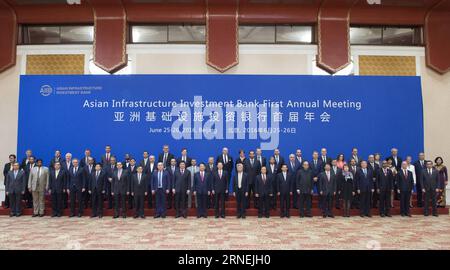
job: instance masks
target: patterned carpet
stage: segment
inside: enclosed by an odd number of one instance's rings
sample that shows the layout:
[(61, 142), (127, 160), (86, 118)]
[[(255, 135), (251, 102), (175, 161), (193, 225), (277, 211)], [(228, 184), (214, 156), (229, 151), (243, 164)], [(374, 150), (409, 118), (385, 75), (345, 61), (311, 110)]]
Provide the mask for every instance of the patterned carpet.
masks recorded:
[(450, 216), (437, 217), (412, 216), (414, 218), (404, 218), (397, 216), (390, 218), (374, 217), (370, 219), (361, 217), (326, 219), (316, 217), (309, 219), (282, 219), (275, 217), (268, 219), (260, 219), (253, 217), (241, 220), (230, 217), (223, 219), (198, 219), (190, 217), (186, 220), (170, 218), (164, 220), (151, 218), (135, 220), (131, 218), (114, 220), (110, 218), (97, 219), (83, 218), (33, 218), (26, 216), (18, 218), (0, 217), (0, 249), (168, 249), (244, 249), (248, 250), (271, 249), (450, 249), (450, 234), (448, 228)]

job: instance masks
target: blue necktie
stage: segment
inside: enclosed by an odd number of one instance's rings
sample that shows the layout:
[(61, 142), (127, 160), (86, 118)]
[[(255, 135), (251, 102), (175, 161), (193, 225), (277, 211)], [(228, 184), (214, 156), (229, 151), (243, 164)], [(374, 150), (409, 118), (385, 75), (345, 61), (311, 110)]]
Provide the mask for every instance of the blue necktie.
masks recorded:
[(158, 174), (158, 188), (162, 188), (162, 174), (160, 171)]

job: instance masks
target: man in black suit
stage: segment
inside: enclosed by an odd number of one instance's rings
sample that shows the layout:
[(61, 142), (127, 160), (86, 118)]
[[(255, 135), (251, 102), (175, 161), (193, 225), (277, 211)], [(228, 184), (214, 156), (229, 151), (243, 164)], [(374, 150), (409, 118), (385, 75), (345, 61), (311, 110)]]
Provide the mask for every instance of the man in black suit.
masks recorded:
[(78, 203), (78, 217), (81, 217), (83, 215), (84, 205), (84, 193), (87, 187), (85, 179), (85, 174), (83, 170), (79, 165), (79, 159), (72, 159), (72, 167), (68, 173), (68, 184), (67, 191), (70, 197), (70, 217), (75, 217), (75, 207), (77, 201)]
[(104, 170), (102, 170), (102, 164), (98, 162), (95, 166), (95, 170), (92, 172), (92, 176), (88, 185), (88, 192), (91, 196), (92, 210), (91, 218), (97, 217), (102, 218), (103, 214), (103, 203), (104, 205), (103, 197), (105, 193), (105, 182), (109, 180), (107, 180), (107, 176)]
[(352, 152), (350, 156), (350, 158), (348, 161), (349, 165), (351, 161), (353, 158), (355, 162), (358, 167), (360, 166), (360, 164), (363, 160), (358, 154), (358, 149), (354, 147), (353, 149), (352, 147)]
[[(350, 172), (352, 172), (353, 176), (356, 176), (356, 174), (359, 168), (359, 166), (355, 159), (351, 158), (349, 164), (350, 164), (349, 167)], [(360, 208), (360, 193), (359, 195), (356, 191), (351, 202), (351, 209), (355, 208), (358, 209)], [(355, 180), (355, 190), (356, 188), (356, 178)]]
[(174, 180), (172, 188), (172, 191), (175, 196), (175, 204), (176, 214), (175, 218), (182, 217), (187, 218), (187, 197), (191, 190), (191, 178), (190, 171), (186, 169), (186, 163), (182, 161), (179, 164), (179, 170), (175, 170)]
[(121, 210), (122, 218), (126, 218), (126, 210), (127, 212), (126, 203), (126, 196), (129, 195), (130, 180), (130, 176), (128, 170), (124, 169), (122, 162), (117, 162), (117, 167), (113, 174), (113, 178), (111, 191), (114, 198), (114, 218), (118, 218)]
[(207, 203), (209, 196), (211, 192), (211, 177), (212, 173), (206, 172), (205, 168), (206, 168), (205, 164), (201, 163), (199, 167), (199, 172), (195, 173), (194, 180), (194, 194), (197, 198), (198, 203), (197, 214), (197, 218), (207, 218)]
[(249, 186), (249, 179), (248, 174), (243, 171), (244, 166), (241, 163), (236, 165), (236, 169), (237, 171), (235, 175), (233, 177), (233, 194), (236, 199), (237, 217), (238, 218), (245, 218), (246, 216), (247, 201), (249, 193), (248, 194)]
[(112, 209), (113, 207), (113, 198), (111, 190), (112, 182), (114, 176), (114, 172), (116, 169), (116, 165), (117, 161), (115, 156), (111, 156), (108, 163), (102, 167), (105, 172), (107, 177), (107, 181), (105, 183), (105, 196), (108, 203), (108, 209)]
[(429, 204), (431, 199), (432, 214), (437, 217), (438, 215), (437, 211), (436, 196), (440, 189), (444, 188), (439, 180), (438, 172), (433, 166), (432, 161), (426, 161), (426, 169), (422, 171), (421, 177), (419, 177), (422, 189), (425, 196), (424, 203), (424, 215), (427, 216), (429, 215)]
[[(376, 162), (375, 164), (374, 154), (373, 156), (372, 154), (368, 156), (368, 169), (372, 171), (374, 187), (374, 190), (377, 190), (377, 181), (376, 181), (378, 173), (380, 168), (378, 164)], [(373, 208), (377, 208), (378, 202), (379, 197), (377, 192), (374, 192), (372, 198), (371, 203), (371, 207)]]
[[(143, 159), (140, 163), (140, 166), (144, 167), (143, 168), (143, 172), (150, 178), (152, 177), (153, 173), (156, 169), (155, 158), (154, 156), (149, 156), (149, 155), (148, 151), (144, 151), (143, 154)], [(147, 199), (148, 204), (148, 208), (152, 208), (153, 206), (152, 194), (151, 185), (151, 180), (149, 180), (149, 186), (147, 191), (148, 193), (148, 201)]]
[(303, 160), (302, 153), (301, 149), (297, 149), (296, 152), (295, 157), (298, 169), (299, 168), (301, 168), (303, 164), (304, 158)]
[(8, 195), (10, 199), (10, 217), (14, 216), (18, 217), (21, 216), (21, 199), (25, 192), (27, 184), (27, 179), (24, 171), (20, 169), (19, 163), (13, 163), (13, 170), (8, 172), (7, 176), (6, 187), (6, 195)]
[(290, 198), (293, 193), (292, 191), (294, 186), (293, 180), (294, 182), (295, 175), (289, 172), (286, 164), (283, 164), (281, 170), (281, 172), (269, 178), (277, 183), (277, 193), (280, 199), (280, 217), (282, 218), (287, 217), (285, 218), (290, 218)]
[(54, 164), (57, 162), (63, 163), (61, 162), (63, 162), (61, 154), (61, 151), (60, 150), (56, 150), (54, 156), (51, 160), (49, 166), (50, 170), (54, 169)]
[(21, 166), (20, 166), (23, 170), (28, 164), (31, 156), (32, 158), (33, 154), (33, 153), (31, 149), (27, 149), (29, 150), (26, 150), (26, 157), (22, 159)]
[[(31, 172), (36, 165), (35, 162), (35, 158), (34, 156), (30, 156), (29, 158), (28, 156), (27, 162), (23, 170), (25, 172), (25, 176), (28, 184), (28, 180)], [(27, 188), (23, 197), (23, 198), (26, 203), (26, 207), (29, 208), (33, 208), (33, 202), (32, 195), (29, 189)]]
[[(134, 158), (130, 157), (129, 161), (129, 165), (127, 169), (128, 169), (130, 176), (131, 177), (137, 173), (137, 168), (136, 161)], [(133, 209), (134, 205), (134, 199), (132, 195), (131, 194), (131, 182), (132, 178), (130, 178), (130, 194), (128, 197), (128, 201), (129, 209)]]
[(174, 203), (175, 198), (175, 194), (173, 193), (173, 189), (172, 189), (174, 181), (175, 181), (175, 173), (178, 169), (177, 164), (175, 158), (172, 158), (170, 161), (170, 165), (164, 168), (168, 172), (169, 178), (170, 191), (167, 197), (168, 210), (169, 209), (171, 209)]
[(274, 152), (273, 156), (275, 160), (275, 164), (277, 165), (277, 171), (281, 171), (281, 168), (284, 163), (285, 165), (285, 161), (284, 159), (280, 154), (280, 152), (278, 148), (274, 150)]
[(271, 217), (270, 216), (270, 199), (273, 195), (272, 184), (270, 181), (270, 179), (267, 174), (267, 170), (265, 166), (261, 170), (261, 174), (256, 177), (255, 187), (255, 191), (256, 191), (255, 195), (259, 200), (259, 204), (258, 217), (260, 218), (264, 216), (267, 218)]
[(95, 164), (95, 160), (92, 156), (91, 154), (91, 150), (89, 149), (85, 149), (85, 155), (80, 161), (80, 167), (84, 167), (83, 168), (89, 164), (89, 158), (92, 158), (94, 160), (94, 164)]
[(269, 177), (273, 181), (271, 181), (273, 186), (274, 194), (271, 198), (271, 200), (270, 205), (272, 210), (274, 210), (276, 209), (277, 201), (277, 196), (279, 196), (279, 188), (277, 179), (278, 173), (277, 167), (276, 164), (274, 157), (270, 157), (269, 162), (269, 163), (266, 168), (267, 168), (267, 173)]
[(336, 209), (340, 209), (341, 202), (341, 198), (342, 186), (344, 179), (342, 171), (343, 170), (338, 167), (337, 166), (337, 160), (333, 159), (335, 160), (332, 160), (331, 171), (332, 175), (334, 175), (336, 179), (336, 188), (335, 203), (335, 207)]
[(220, 160), (217, 164), (217, 171), (213, 172), (212, 181), (212, 193), (215, 197), (215, 219), (220, 217), (225, 218), (225, 196), (228, 192), (229, 180), (228, 172), (224, 169), (223, 164)]
[(184, 161), (186, 165), (186, 168), (188, 168), (192, 166), (192, 158), (188, 156), (187, 149), (188, 148), (182, 148), (181, 155), (177, 160), (178, 167), (181, 161)]
[(266, 158), (263, 156), (261, 148), (256, 148), (256, 159), (260, 162), (261, 166), (261, 167), (265, 167), (266, 165)]
[[(84, 167), (83, 166), (85, 180), (87, 185), (89, 186), (92, 181), (93, 174), (95, 170), (95, 161), (93, 157), (91, 156), (89, 156), (87, 162)], [(84, 197), (85, 197), (84, 203), (85, 209), (90, 205), (92, 205), (91, 198), (91, 194), (88, 192), (86, 192)]]
[(419, 152), (419, 157), (417, 161), (413, 164), (415, 169), (415, 173), (417, 178), (419, 181), (416, 181), (417, 202), (417, 206), (419, 207), (423, 207), (423, 203), (422, 190), (421, 184), (420, 180), (419, 180), (423, 170), (426, 170), (425, 154), (422, 152), (420, 154)]
[(131, 155), (127, 153), (124, 155), (124, 159), (123, 164), (124, 169), (129, 169), (130, 165)]
[(324, 218), (328, 217), (335, 218), (332, 212), (333, 204), (333, 199), (336, 194), (337, 186), (336, 176), (331, 172), (331, 167), (329, 163), (325, 163), (324, 172), (321, 173), (319, 177), (319, 182), (320, 194), (322, 197), (322, 209)]
[(55, 162), (54, 165), (53, 170), (50, 171), (49, 182), (49, 187), (48, 191), (51, 196), (52, 208), (52, 217), (61, 217), (62, 213), (62, 196), (66, 191), (66, 185), (67, 187), (66, 179), (66, 175), (61, 168), (61, 162)]
[[(290, 154), (289, 157), (289, 161), (287, 162), (288, 168), (289, 173), (294, 176), (295, 176), (297, 172), (301, 165), (301, 163), (297, 162), (296, 157), (294, 154)], [(294, 209), (298, 209), (298, 198), (299, 194), (295, 192), (294, 194), (293, 192), (293, 205)]]
[(159, 154), (158, 159), (158, 163), (161, 162), (163, 163), (164, 167), (165, 168), (169, 167), (171, 162), (171, 160), (175, 158), (174, 155), (169, 152), (169, 147), (168, 145), (164, 145), (163, 148), (163, 152)]
[(308, 161), (304, 161), (301, 169), (299, 169), (296, 176), (295, 185), (296, 192), (299, 194), (300, 205), (299, 206), (300, 214), (300, 218), (307, 217), (312, 217), (311, 212), (312, 195), (313, 195), (314, 172), (310, 169)]
[(137, 217), (145, 218), (144, 213), (144, 200), (146, 195), (147, 197), (148, 180), (147, 176), (143, 173), (143, 169), (142, 166), (138, 166), (136, 174), (132, 175), (131, 188), (131, 194), (134, 198), (134, 202), (135, 212), (134, 218), (139, 218)]
[(385, 159), (382, 163), (382, 167), (379, 171), (377, 175), (377, 192), (379, 196), (379, 208), (380, 216), (383, 217), (388, 216), (386, 217), (391, 217), (390, 213), (391, 203), (391, 195), (394, 190), (394, 177), (392, 171), (388, 169), (388, 164)]
[(143, 154), (143, 158), (140, 163), (139, 165), (143, 167), (143, 169), (144, 173), (148, 175), (149, 171), (149, 166), (150, 164), (149, 159), (149, 155), (148, 151), (144, 151)]
[(397, 175), (397, 181), (398, 189), (397, 191), (400, 196), (400, 204), (401, 216), (404, 217), (406, 216), (411, 217), (410, 210), (410, 201), (411, 195), (413, 188), (414, 182), (413, 178), (413, 174), (407, 170), (408, 165), (406, 161), (401, 162), (401, 167)]
[[(227, 172), (227, 177), (231, 177), (231, 175), (233, 168), (233, 158), (229, 155), (228, 150), (228, 148), (224, 147), (222, 150), (222, 154), (217, 157), (216, 160), (216, 167), (219, 167), (217, 166), (219, 162), (222, 163), (223, 169), (224, 170)], [(231, 178), (228, 178), (228, 182), (229, 180)]]
[[(72, 168), (72, 155), (71, 153), (67, 153), (66, 152), (64, 161), (61, 163), (61, 167), (66, 175), (66, 181), (68, 184), (69, 178), (69, 173)], [(63, 193), (63, 208), (66, 209), (68, 208), (68, 199), (69, 195), (67, 191), (67, 189), (65, 193)]]
[(254, 204), (254, 208), (258, 208), (258, 204), (260, 200), (258, 200), (255, 196), (255, 191), (256, 179), (257, 175), (259, 175), (261, 171), (261, 165), (255, 156), (255, 152), (251, 150), (249, 153), (249, 158), (244, 161), (243, 167), (247, 176), (248, 184), (248, 199), (246, 203), (246, 208), (250, 208), (250, 199), (253, 198)]
[(164, 166), (162, 162), (157, 163), (157, 169), (152, 173), (151, 178), (151, 182), (152, 194), (155, 195), (155, 199), (156, 203), (155, 212), (154, 218), (166, 218), (167, 207), (166, 202), (166, 197), (169, 193), (170, 185), (170, 179), (168, 173), (164, 170)]
[(105, 154), (102, 155), (101, 159), (102, 167), (104, 168), (108, 166), (106, 165), (109, 165), (113, 156), (113, 154), (111, 152), (111, 147), (110, 145), (106, 145), (105, 148)]
[(325, 165), (328, 164), (331, 166), (332, 160), (333, 159), (328, 156), (327, 155), (327, 150), (326, 148), (322, 148), (321, 151), (321, 155), (320, 159), (322, 162), (322, 167), (321, 171), (324, 171)]
[(361, 164), (361, 168), (357, 170), (355, 177), (357, 192), (360, 196), (360, 216), (362, 217), (366, 216), (367, 217), (371, 217), (370, 211), (371, 207), (370, 199), (371, 195), (374, 191), (373, 180), (373, 175), (372, 171), (367, 168), (367, 162), (362, 160)]
[[(9, 163), (5, 163), (3, 171), (4, 181), (5, 188), (6, 186), (7, 180), (7, 176), (9, 172), (13, 170), (13, 164), (17, 162), (16, 159), (16, 155), (12, 154), (10, 155), (9, 156)], [(5, 208), (9, 208), (9, 196), (7, 195), (5, 195)]]

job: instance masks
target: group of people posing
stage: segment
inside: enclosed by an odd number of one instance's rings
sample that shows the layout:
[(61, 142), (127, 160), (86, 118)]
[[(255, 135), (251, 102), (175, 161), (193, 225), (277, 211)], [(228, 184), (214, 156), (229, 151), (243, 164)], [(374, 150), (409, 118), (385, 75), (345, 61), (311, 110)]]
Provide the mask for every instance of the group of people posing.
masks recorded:
[(6, 189), (5, 207), (10, 208), (10, 216), (21, 216), (23, 203), (33, 210), (33, 217), (44, 216), (46, 194), (51, 195), (52, 217), (61, 217), (63, 209), (70, 208), (70, 217), (81, 216), (89, 205), (92, 209), (92, 217), (102, 217), (104, 205), (110, 209), (114, 208), (114, 218), (126, 218), (128, 209), (134, 209), (134, 218), (145, 218), (144, 207), (155, 208), (155, 218), (166, 218), (167, 209), (176, 208), (176, 218), (187, 217), (188, 208), (196, 208), (197, 218), (207, 218), (208, 208), (214, 208), (215, 218), (225, 218), (225, 202), (231, 195), (236, 198), (236, 218), (245, 218), (247, 210), (252, 205), (258, 209), (258, 216), (268, 218), (271, 210), (279, 209), (279, 216), (289, 218), (291, 206), (299, 211), (300, 217), (312, 217), (311, 210), (315, 193), (319, 198), (319, 206), (324, 217), (334, 217), (333, 210), (343, 208), (343, 217), (350, 217), (350, 209), (357, 208), (361, 217), (371, 217), (371, 208), (378, 208), (381, 217), (392, 217), (390, 212), (395, 200), (400, 200), (400, 211), (402, 216), (411, 217), (412, 193), (417, 192), (417, 207), (423, 207), (424, 216), (430, 215), (438, 216), (437, 207), (445, 206), (445, 187), (448, 181), (448, 174), (442, 158), (438, 157), (433, 161), (425, 159), (424, 153), (420, 153), (415, 163), (409, 155), (403, 162), (395, 148), (391, 150), (391, 156), (382, 160), (380, 153), (371, 155), (364, 161), (358, 154), (358, 149), (353, 148), (350, 159), (346, 160), (342, 153), (335, 160), (328, 156), (325, 147), (320, 152), (314, 151), (310, 160), (304, 159), (300, 148), (285, 160), (276, 148), (270, 158), (263, 157), (261, 149), (248, 151), (248, 157), (243, 149), (239, 151), (239, 157), (234, 161), (226, 148), (215, 158), (211, 156), (205, 164), (189, 156), (186, 148), (182, 149), (181, 155), (176, 159), (166, 144), (157, 158), (145, 151), (140, 162), (126, 153), (123, 161), (119, 161), (108, 144), (98, 163), (91, 155), (91, 151), (86, 149), (84, 158), (75, 158), (69, 153), (62, 157), (61, 151), (57, 150), (48, 167), (44, 166), (42, 160), (34, 157), (31, 150), (26, 150), (26, 156), (20, 164), (12, 154), (3, 171)]

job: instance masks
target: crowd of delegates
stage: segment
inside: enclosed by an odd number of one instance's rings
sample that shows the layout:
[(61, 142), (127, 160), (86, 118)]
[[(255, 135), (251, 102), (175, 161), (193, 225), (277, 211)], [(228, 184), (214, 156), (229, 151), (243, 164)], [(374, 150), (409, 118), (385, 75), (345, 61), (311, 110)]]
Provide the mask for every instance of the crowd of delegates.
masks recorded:
[[(170, 151), (168, 145), (163, 145), (163, 152), (156, 157), (144, 151), (140, 162), (126, 153), (123, 161), (119, 161), (108, 144), (100, 160), (96, 161), (88, 148), (82, 158), (73, 158), (69, 152), (63, 157), (61, 151), (57, 150), (48, 167), (44, 167), (42, 159), (35, 159), (31, 150), (26, 151), (26, 156), (20, 164), (14, 155), (9, 155), (9, 161), (4, 168), (6, 191), (5, 206), (11, 208), (10, 216), (20, 216), (23, 200), (28, 208), (33, 208), (33, 217), (44, 215), (46, 194), (51, 195), (52, 217), (61, 217), (63, 209), (70, 208), (70, 217), (83, 215), (84, 209), (91, 205), (93, 217), (102, 217), (104, 204), (109, 209), (114, 208), (114, 218), (126, 217), (127, 209), (134, 209), (134, 218), (144, 218), (144, 207), (155, 208), (155, 218), (166, 218), (167, 209), (176, 208), (176, 217), (187, 217), (187, 209), (195, 207), (198, 218), (207, 217), (207, 209), (214, 208), (215, 218), (225, 218), (225, 202), (230, 195), (236, 198), (237, 218), (245, 218), (247, 209), (251, 206), (257, 208), (259, 217), (269, 217), (271, 209), (279, 209), (280, 217), (290, 217), (290, 208), (298, 209), (300, 217), (310, 217), (314, 193), (319, 196), (319, 205), (324, 217), (334, 217), (333, 208), (342, 209), (344, 217), (350, 217), (350, 209), (357, 208), (361, 217), (371, 217), (371, 208), (379, 208), (380, 217), (391, 217), (390, 210), (394, 205), (394, 200), (400, 200), (401, 215), (410, 217), (411, 196), (413, 192), (417, 193), (418, 207), (423, 207), (425, 216), (431, 215), (438, 216), (436, 207), (445, 207), (445, 187), (448, 181), (448, 174), (442, 158), (438, 157), (433, 161), (425, 159), (424, 153), (420, 153), (414, 164), (410, 155), (403, 161), (395, 148), (391, 150), (391, 155), (383, 160), (379, 154), (369, 155), (366, 161), (358, 155), (358, 149), (354, 148), (347, 161), (342, 153), (335, 159), (329, 157), (325, 148), (313, 152), (312, 159), (306, 160), (299, 149), (285, 160), (277, 148), (269, 159), (263, 156), (261, 149), (251, 150), (247, 156), (244, 150), (240, 150), (238, 158), (234, 160), (225, 147), (216, 158), (210, 156), (206, 163), (201, 163), (189, 156), (185, 147), (177, 159)], [(232, 185), (232, 194), (228, 193)]]

